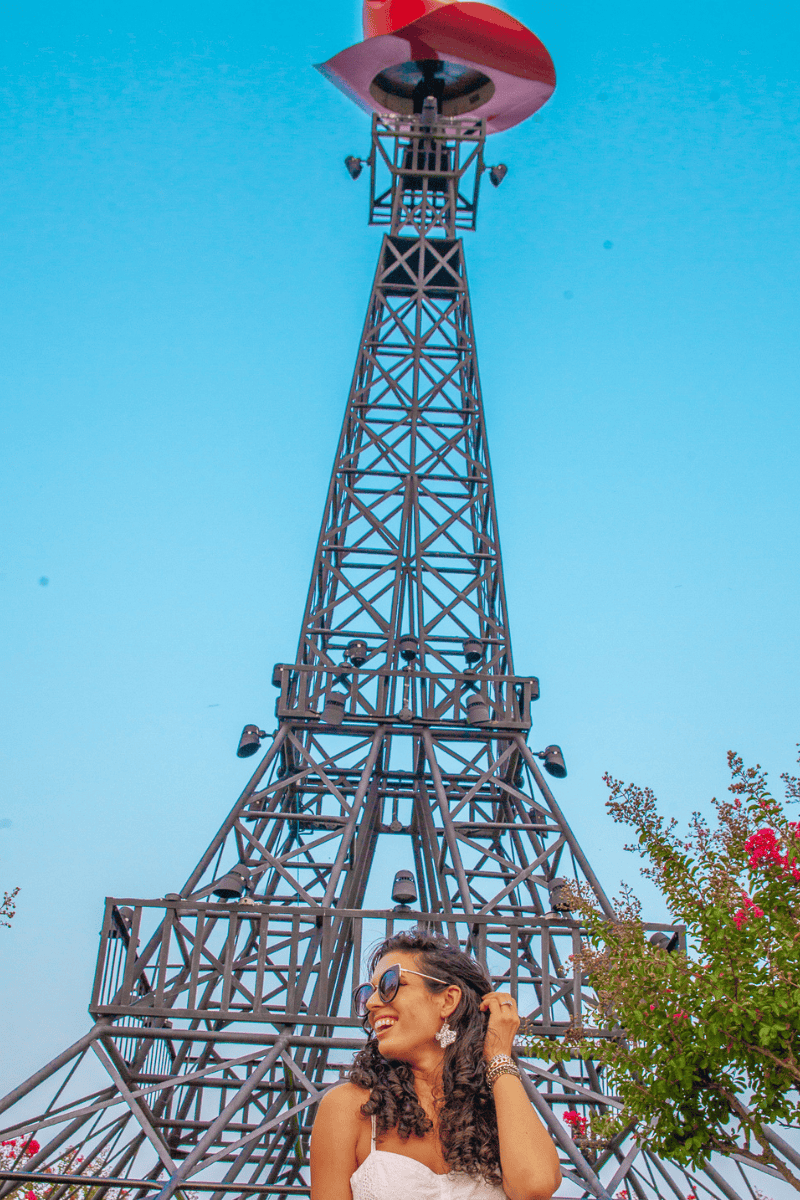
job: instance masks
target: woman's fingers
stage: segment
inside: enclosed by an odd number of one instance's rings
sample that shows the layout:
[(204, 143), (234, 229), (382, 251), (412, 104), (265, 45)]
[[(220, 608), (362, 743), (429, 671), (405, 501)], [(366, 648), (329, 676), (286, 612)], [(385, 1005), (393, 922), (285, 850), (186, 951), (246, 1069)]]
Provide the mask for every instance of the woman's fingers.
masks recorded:
[(488, 1020), (484, 1042), (484, 1054), (488, 1061), (497, 1053), (510, 1054), (513, 1048), (514, 1038), (519, 1028), (520, 1020), (515, 1002), (509, 994), (500, 992), (493, 992), (483, 995), (480, 1008), (488, 1013)]
[(509, 1011), (516, 1015), (516, 1005), (511, 995), (506, 993), (491, 992), (484, 995), (479, 1009), (492, 1011), (494, 1009)]

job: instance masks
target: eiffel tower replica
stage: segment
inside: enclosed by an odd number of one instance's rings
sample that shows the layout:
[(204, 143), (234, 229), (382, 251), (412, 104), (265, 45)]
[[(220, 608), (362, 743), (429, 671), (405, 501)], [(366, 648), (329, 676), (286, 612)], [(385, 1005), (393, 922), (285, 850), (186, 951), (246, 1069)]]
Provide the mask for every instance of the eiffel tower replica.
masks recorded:
[[(369, 945), (415, 924), (442, 933), (485, 964), (497, 986), (514, 994), (528, 1031), (560, 1042), (575, 1027), (593, 1030), (594, 997), (571, 967), (581, 934), (563, 893), (566, 879), (587, 884), (609, 916), (611, 907), (547, 780), (567, 774), (560, 747), (529, 745), (538, 679), (514, 671), (496, 512), (461, 233), (475, 227), (481, 176), (500, 182), (506, 168), (484, 164), (487, 118), (455, 109), (433, 68), (423, 60), (415, 77), (395, 86), (407, 111), (374, 113), (369, 157), (346, 160), (352, 176), (369, 167), (369, 222), (385, 229), (322, 520), (296, 658), (274, 666), (276, 730), (246, 726), (237, 753), (264, 756), (183, 888), (160, 899), (107, 899), (90, 1008), (95, 1023), (85, 1035), (0, 1102), (6, 1151), (0, 1195), (150, 1200), (309, 1196), (308, 1140), (319, 1096), (342, 1079), (365, 1035), (350, 1006)], [(559, 1064), (528, 1060), (524, 1085), (560, 1149), (565, 1195), (610, 1200), (614, 1196), (738, 1199), (737, 1191), (714, 1166), (695, 1176), (659, 1160), (627, 1136), (594, 1151), (572, 1136), (563, 1113), (605, 1111), (619, 1102), (605, 1089), (601, 1065), (579, 1059)]]

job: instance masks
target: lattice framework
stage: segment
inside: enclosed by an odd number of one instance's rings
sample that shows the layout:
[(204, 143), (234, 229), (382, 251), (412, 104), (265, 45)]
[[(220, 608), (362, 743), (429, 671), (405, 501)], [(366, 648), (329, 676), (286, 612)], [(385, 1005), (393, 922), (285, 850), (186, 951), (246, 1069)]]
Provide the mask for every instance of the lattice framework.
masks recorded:
[[(573, 1029), (594, 1030), (594, 998), (571, 967), (581, 931), (567, 913), (551, 909), (551, 886), (562, 875), (587, 883), (608, 913), (611, 906), (527, 743), (539, 681), (514, 674), (495, 505), (460, 229), (475, 227), (485, 129), (472, 119), (374, 118), (370, 165), (372, 222), (386, 226), (322, 522), (296, 660), (275, 667), (277, 729), (253, 775), (184, 887), (164, 900), (108, 899), (90, 1008), (97, 1024), (80, 1040), (0, 1103), (9, 1120), (3, 1138), (36, 1136), (41, 1148), (2, 1173), (4, 1196), (25, 1181), (48, 1181), (57, 1200), (93, 1183), (96, 1197), (206, 1195), (215, 1197), (308, 1195), (307, 1146), (316, 1101), (339, 1078), (364, 1037), (348, 1001), (369, 943), (416, 922), (443, 931), (486, 964), (497, 986), (513, 992), (530, 1030), (559, 1042)], [(625, 1135), (596, 1153), (569, 1136), (562, 1113), (615, 1107), (595, 1062), (529, 1063), (525, 1087), (560, 1147), (566, 1194), (610, 1200), (621, 1186), (641, 1200), (664, 1196), (737, 1197), (739, 1192), (713, 1165), (694, 1177), (661, 1162)], [(413, 867), (420, 900), (415, 910), (375, 908), (374, 876), (390, 866)]]

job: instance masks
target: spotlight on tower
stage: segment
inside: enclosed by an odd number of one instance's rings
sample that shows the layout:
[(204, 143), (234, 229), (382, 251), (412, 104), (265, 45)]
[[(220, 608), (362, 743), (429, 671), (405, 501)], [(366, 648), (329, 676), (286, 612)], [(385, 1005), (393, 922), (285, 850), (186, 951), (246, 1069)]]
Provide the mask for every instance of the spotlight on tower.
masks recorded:
[(554, 914), (561, 915), (569, 914), (572, 910), (572, 903), (568, 894), (568, 881), (566, 878), (558, 877), (547, 882), (550, 900), (551, 909)]
[(650, 944), (656, 948), (670, 953), (676, 950), (679, 944), (679, 935), (677, 931), (673, 931), (669, 933), (662, 931), (656, 931), (649, 939)]
[(358, 156), (350, 155), (344, 159), (345, 166), (353, 180), (357, 180), (363, 170), (363, 161)]
[(508, 166), (502, 163), (500, 163), (490, 168), (489, 176), (491, 184), (495, 187), (499, 187), (499, 186), (506, 176), (508, 172)]
[(395, 876), (392, 891), (392, 899), (398, 906), (408, 906), (415, 903), (418, 898), (417, 890), (413, 874), (408, 870), (399, 870)]
[(405, 661), (410, 663), (417, 657), (419, 646), (418, 639), (412, 635), (404, 635), (399, 638), (397, 645), (400, 655)]
[(250, 886), (250, 872), (246, 865), (240, 863), (232, 867), (230, 871), (220, 878), (213, 886), (213, 894), (223, 900), (233, 900), (240, 899)]
[(490, 723), (492, 718), (490, 709), (486, 701), (482, 695), (478, 694), (473, 694), (467, 699), (465, 703), (467, 722), (472, 725), (484, 725)]
[(463, 646), (464, 657), (470, 665), (480, 660), (483, 654), (483, 644), (477, 639), (464, 639)]
[(117, 922), (113, 923), (109, 932), (109, 937), (114, 938), (123, 937), (130, 933), (132, 926), (134, 915), (134, 910), (127, 906), (115, 907), (115, 914), (117, 918)]
[(536, 753), (535, 757), (539, 758), (543, 761), (545, 769), (549, 774), (556, 778), (564, 778), (567, 774), (567, 770), (561, 748), (557, 745), (551, 745), (546, 747), (544, 751)]
[(368, 653), (368, 649), (366, 641), (361, 639), (354, 639), (347, 644), (345, 648), (345, 655), (356, 668), (360, 668), (367, 661)]
[(337, 691), (331, 691), (326, 698), (323, 713), (323, 719), (327, 724), (336, 726), (341, 725), (344, 719), (345, 704), (347, 699), (346, 695)]
[(261, 740), (267, 736), (266, 732), (262, 730), (256, 725), (246, 725), (243, 730), (236, 753), (239, 758), (246, 758), (252, 756), (259, 750)]

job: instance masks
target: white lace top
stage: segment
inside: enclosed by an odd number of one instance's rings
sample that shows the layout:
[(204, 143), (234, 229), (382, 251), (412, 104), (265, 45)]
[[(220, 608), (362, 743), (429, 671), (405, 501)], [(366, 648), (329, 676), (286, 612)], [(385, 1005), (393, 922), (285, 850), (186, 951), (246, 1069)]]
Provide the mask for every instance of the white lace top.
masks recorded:
[(376, 1123), (373, 1115), (370, 1154), (350, 1177), (353, 1200), (397, 1200), (401, 1197), (413, 1198), (413, 1200), (507, 1200), (503, 1188), (490, 1184), (480, 1177), (473, 1177), (461, 1172), (438, 1174), (422, 1163), (405, 1155), (379, 1150), (375, 1147)]

